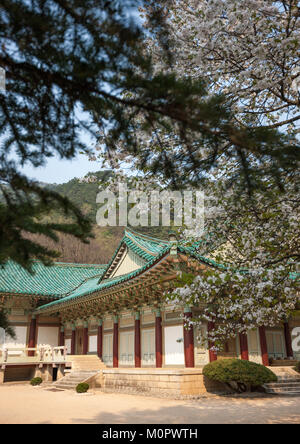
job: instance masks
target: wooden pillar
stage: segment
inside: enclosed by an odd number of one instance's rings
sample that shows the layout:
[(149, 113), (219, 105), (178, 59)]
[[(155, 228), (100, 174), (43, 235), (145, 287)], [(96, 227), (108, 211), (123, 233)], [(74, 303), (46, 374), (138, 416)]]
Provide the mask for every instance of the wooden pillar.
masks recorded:
[[(212, 348), (214, 344), (210, 341), (209, 342), (209, 361), (212, 362), (217, 360), (217, 355), (216, 351), (212, 350), (211, 351), (211, 346)], [(207, 328), (208, 332), (214, 329), (215, 323), (211, 321), (209, 321), (207, 325)]]
[(193, 367), (195, 366), (194, 359), (194, 335), (193, 326), (189, 325), (188, 321), (192, 316), (192, 312), (190, 307), (185, 307), (184, 312), (185, 322), (183, 327), (184, 331), (184, 347), (185, 363), (185, 367)]
[(162, 365), (162, 321), (160, 309), (156, 311), (155, 328), (155, 337), (156, 357), (156, 367), (161, 369)]
[[(35, 348), (36, 346), (36, 330), (37, 324), (35, 315), (32, 315), (30, 326), (29, 334), (28, 347), (29, 348)], [(28, 354), (28, 356), (34, 356), (34, 351), (29, 351)]]
[(244, 360), (249, 360), (248, 345), (247, 333), (240, 333), (239, 335), (240, 347), (241, 359)]
[(138, 311), (135, 315), (135, 340), (134, 344), (135, 360), (135, 367), (139, 368), (140, 366), (141, 368), (141, 340), (140, 321), (140, 314)]
[(97, 354), (100, 359), (102, 359), (103, 349), (103, 331), (102, 320), (99, 320), (98, 326), (97, 337)]
[(118, 367), (118, 341), (118, 319), (117, 315), (114, 319), (113, 339), (113, 367), (116, 368)]
[(65, 342), (64, 331), (64, 326), (61, 326), (60, 329), (59, 344), (59, 346), (64, 346)]
[(284, 325), (284, 331), (285, 341), (287, 356), (289, 358), (293, 358), (292, 340), (288, 322), (285, 322)]
[(74, 324), (72, 328), (71, 345), (71, 355), (75, 355), (76, 349), (76, 327)]
[(265, 328), (266, 327), (263, 326), (259, 327), (259, 332), (260, 344), (262, 359), (262, 364), (266, 366), (269, 366), (269, 360), (267, 346), (267, 342), (266, 337)]
[(85, 356), (88, 352), (88, 322), (86, 321), (84, 322), (83, 335), (83, 353)]

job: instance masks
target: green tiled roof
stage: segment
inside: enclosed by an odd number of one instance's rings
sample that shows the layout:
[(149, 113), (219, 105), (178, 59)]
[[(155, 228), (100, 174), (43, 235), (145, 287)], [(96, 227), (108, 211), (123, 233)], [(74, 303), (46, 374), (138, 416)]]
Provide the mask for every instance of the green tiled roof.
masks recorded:
[(178, 244), (178, 249), (180, 252), (193, 257), (201, 262), (211, 266), (214, 267), (218, 268), (223, 269), (223, 270), (228, 268), (226, 265), (220, 264), (211, 259), (205, 257), (201, 255), (197, 252), (197, 247), (198, 249), (199, 242), (195, 242), (192, 246), (185, 246), (184, 243), (182, 245)]
[[(86, 296), (93, 293), (102, 291), (134, 278), (141, 273), (148, 269), (163, 256), (169, 253), (172, 243), (168, 241), (158, 239), (129, 230), (125, 230), (124, 235), (111, 260), (108, 265), (97, 265), (56, 263), (49, 268), (38, 262), (35, 263), (33, 269), (35, 273), (33, 275), (29, 273), (16, 263), (12, 262), (8, 262), (0, 271), (0, 293), (37, 295), (43, 298), (50, 298), (55, 300), (38, 308), (37, 311), (42, 311), (50, 307), (63, 304), (68, 301)], [(111, 278), (105, 278), (105, 273), (112, 265), (120, 249), (126, 247), (144, 260), (144, 265), (129, 273)], [(179, 252), (192, 256), (202, 262), (212, 266), (223, 268), (225, 267), (218, 264), (213, 261), (201, 256), (197, 252), (197, 244), (189, 246), (184, 242), (178, 242), (178, 248)]]
[(39, 262), (34, 262), (33, 269), (34, 274), (31, 274), (18, 264), (12, 261), (8, 261), (4, 266), (0, 268), (0, 293), (38, 295), (42, 297), (55, 299), (63, 297), (80, 285), (86, 279), (95, 276), (99, 279), (106, 269), (106, 265), (73, 264), (63, 263), (56, 263), (51, 266), (46, 266)]
[[(57, 306), (57, 310), (63, 304), (75, 299), (82, 298), (96, 292), (100, 292), (134, 278), (150, 268), (161, 258), (169, 253), (172, 246), (172, 242), (158, 239), (126, 229), (124, 235), (111, 260), (107, 265), (72, 264), (64, 263), (56, 263), (48, 268), (38, 261), (33, 266), (34, 275), (29, 273), (19, 265), (9, 260), (0, 270), (0, 294), (13, 294), (36, 295), (45, 299), (54, 299), (53, 301), (39, 307), (36, 311), (40, 312)], [(105, 272), (110, 268), (115, 269), (114, 262), (120, 248), (127, 248), (143, 259), (144, 265), (133, 271), (119, 276), (105, 278)], [(212, 260), (202, 256), (198, 252), (199, 242), (192, 245), (180, 240), (177, 246), (179, 252), (194, 258), (199, 261), (210, 266), (221, 269), (227, 269), (226, 265), (219, 264)], [(296, 280), (299, 276), (290, 276)], [(111, 272), (107, 272), (106, 276), (110, 276)]]
[(152, 239), (138, 236), (132, 232), (125, 231), (125, 235), (123, 239), (125, 243), (130, 249), (148, 262), (161, 253), (165, 248), (170, 246), (170, 243), (165, 241), (154, 242)]
[(147, 263), (143, 266), (138, 269), (123, 275), (117, 276), (111, 278), (105, 279), (99, 282), (99, 278), (92, 278), (88, 279), (79, 286), (73, 291), (66, 296), (61, 299), (52, 302), (47, 304), (40, 307), (36, 310), (38, 312), (51, 307), (62, 304), (69, 301), (77, 298), (81, 298), (90, 294), (101, 291), (124, 282), (135, 277), (152, 266), (153, 264), (163, 256), (168, 253), (170, 247), (165, 245), (165, 248), (160, 250), (160, 253), (153, 257), (152, 256), (152, 260)]
[[(170, 242), (158, 239), (129, 230), (125, 230), (124, 235), (119, 244), (115, 252), (107, 266), (107, 271), (111, 267), (120, 249), (124, 244), (131, 250), (143, 259), (146, 263), (151, 262), (153, 258), (158, 256), (163, 251), (171, 246)], [(103, 275), (102, 280), (105, 279)]]
[[(139, 268), (126, 274), (117, 276), (110, 278), (105, 278), (104, 273), (100, 278), (88, 278), (64, 297), (60, 299), (47, 304), (40, 307), (36, 310), (37, 312), (45, 310), (54, 306), (59, 306), (72, 300), (85, 297), (93, 293), (100, 292), (134, 278), (141, 273), (150, 268), (158, 260), (163, 256), (169, 253), (172, 243), (168, 241), (158, 239), (132, 231), (125, 230), (124, 235), (113, 256), (106, 268), (107, 271), (113, 263), (121, 247), (125, 245), (131, 250), (145, 260), (145, 264)], [(223, 267), (214, 262), (197, 254), (197, 245), (195, 244), (189, 248), (185, 242), (179, 242), (178, 247), (179, 251), (185, 254), (190, 255), (209, 265)]]

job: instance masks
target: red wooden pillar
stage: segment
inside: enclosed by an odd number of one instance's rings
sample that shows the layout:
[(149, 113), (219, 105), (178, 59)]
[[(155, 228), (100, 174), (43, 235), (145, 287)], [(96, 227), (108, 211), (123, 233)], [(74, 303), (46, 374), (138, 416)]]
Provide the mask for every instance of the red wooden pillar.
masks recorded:
[(288, 322), (285, 322), (284, 325), (284, 331), (285, 341), (287, 356), (289, 358), (293, 358), (292, 340)]
[[(37, 324), (35, 315), (32, 315), (31, 320), (29, 332), (28, 348), (35, 348), (36, 346), (36, 336)], [(34, 356), (34, 351), (28, 351), (28, 356)]]
[(194, 359), (194, 337), (193, 326), (189, 326), (188, 319), (192, 317), (192, 312), (191, 310), (188, 306), (184, 311), (185, 322), (184, 325), (184, 347), (185, 363), (185, 367), (193, 367), (195, 366)]
[(156, 358), (156, 367), (161, 369), (162, 365), (162, 321), (160, 309), (156, 311), (155, 330), (155, 338)]
[(61, 326), (60, 329), (59, 344), (59, 346), (64, 346), (65, 344), (64, 330), (64, 326)]
[(244, 360), (249, 360), (248, 343), (247, 334), (245, 333), (240, 333), (239, 335), (240, 347), (241, 359)]
[(135, 353), (135, 367), (141, 367), (141, 340), (140, 321), (140, 313), (136, 313), (135, 318), (135, 349), (134, 347)]
[(85, 356), (88, 352), (88, 322), (84, 322), (83, 335), (83, 353)]
[(71, 355), (75, 355), (76, 345), (76, 327), (75, 324), (72, 328), (71, 345)]
[(115, 317), (114, 321), (113, 338), (113, 367), (118, 367), (118, 317)]
[[(212, 362), (217, 360), (217, 355), (216, 351), (212, 350), (211, 351), (211, 346), (212, 348), (214, 344), (210, 341), (209, 342), (209, 361)], [(215, 323), (211, 321), (209, 321), (207, 325), (207, 328), (208, 332), (214, 329)]]
[(97, 335), (97, 354), (100, 359), (102, 359), (103, 349), (103, 331), (102, 320), (99, 320)]
[(266, 327), (263, 326), (259, 327), (259, 332), (260, 344), (262, 359), (262, 364), (266, 366), (269, 366), (269, 360), (267, 346), (267, 342), (266, 337), (265, 328)]

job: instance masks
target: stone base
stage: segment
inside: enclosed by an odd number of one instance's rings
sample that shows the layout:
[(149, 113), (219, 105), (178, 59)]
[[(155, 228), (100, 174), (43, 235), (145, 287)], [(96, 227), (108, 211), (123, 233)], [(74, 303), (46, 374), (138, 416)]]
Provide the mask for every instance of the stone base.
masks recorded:
[(298, 360), (290, 359), (284, 359), (286, 360), (280, 359), (282, 360), (276, 359), (278, 360), (273, 359), (271, 366), (272, 367), (288, 367), (288, 366), (292, 367), (296, 365), (297, 361)]
[(201, 368), (169, 369), (159, 369), (155, 368), (151, 369), (143, 369), (119, 368), (117, 369), (106, 369), (102, 371), (103, 377), (103, 383), (102, 387), (113, 391), (132, 390), (136, 392), (151, 394), (166, 394), (171, 396), (186, 395), (201, 395), (209, 393), (231, 393), (224, 384), (212, 381), (203, 376)]
[(27, 365), (28, 366), (7, 366), (4, 371), (3, 369), (2, 372), (2, 382), (11, 382), (30, 381), (30, 380), (34, 375), (35, 371), (35, 367)]

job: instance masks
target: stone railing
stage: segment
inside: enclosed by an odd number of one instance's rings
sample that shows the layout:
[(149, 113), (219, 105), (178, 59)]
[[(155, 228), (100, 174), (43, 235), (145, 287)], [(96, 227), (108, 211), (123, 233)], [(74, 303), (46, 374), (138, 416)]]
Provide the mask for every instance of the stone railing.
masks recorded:
[(0, 352), (0, 364), (7, 364), (12, 363), (16, 364), (41, 363), (62, 363), (66, 362), (67, 349), (68, 348), (64, 346), (54, 347), (44, 346), (46, 347), (28, 348), (3, 348)]

